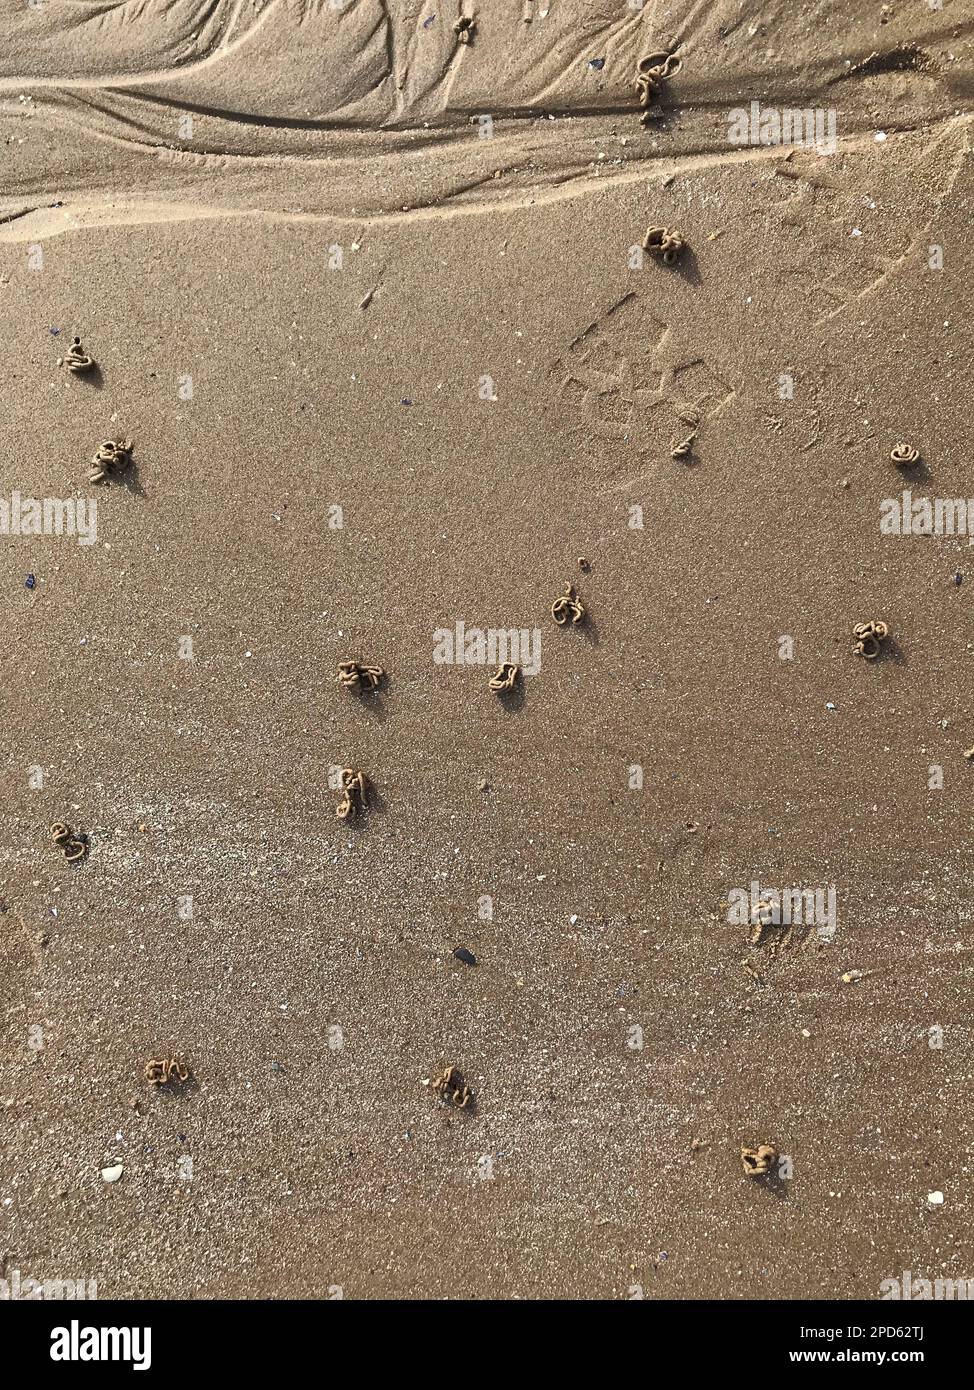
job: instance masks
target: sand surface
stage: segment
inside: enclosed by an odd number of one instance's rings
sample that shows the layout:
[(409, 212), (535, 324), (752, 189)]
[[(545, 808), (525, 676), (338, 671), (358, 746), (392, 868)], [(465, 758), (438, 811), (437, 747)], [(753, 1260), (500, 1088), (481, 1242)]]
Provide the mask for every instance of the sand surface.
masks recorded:
[[(916, 496), (971, 498), (973, 3), (600, 3), (480, 4), (472, 44), (457, 45), (454, 6), (396, 0), (97, 3), (0, 3), (0, 300), (6, 356), (1, 497), (98, 498), (98, 538), (0, 536), (4, 769), (0, 842), (0, 1277), (95, 1278), (102, 1297), (425, 1298), (869, 1298), (901, 1271), (972, 1279), (972, 798), (974, 556), (966, 537), (881, 535), (880, 502), (905, 486), (888, 453), (902, 439), (922, 450)], [(541, 631), (541, 666), (506, 703), (487, 690), (488, 667), (435, 663), (434, 631), (460, 624)], [(728, 893), (751, 882), (836, 888), (837, 930), (764, 934), (728, 921)], [(728, 112), (751, 102), (836, 110), (836, 151), (729, 144)], [(631, 78), (641, 55), (674, 48), (683, 59), (654, 122), (642, 127)], [(360, 826), (339, 824), (331, 770), (363, 768), (375, 793)], [(629, 260), (655, 223), (679, 228), (690, 249), (677, 267)], [(125, 480), (88, 485), (93, 449), (116, 434), (135, 441)], [(789, 1176), (770, 1184), (743, 1175), (740, 1147), (767, 1141), (790, 1160)], [(379, 663), (389, 681), (369, 699), (342, 690), (334, 671), (349, 656)], [(443, 1106), (422, 1082), (455, 1062), (476, 1095), (470, 1112)], [(171, 1093), (145, 1085), (148, 1058), (182, 1053), (194, 1080)], [(893, 635), (878, 662), (853, 656), (852, 624), (877, 618)], [(549, 605), (572, 581), (589, 612), (579, 629), (556, 627)], [(69, 866), (48, 837), (55, 820), (88, 835), (89, 857)], [(57, 363), (77, 333), (99, 370), (75, 377)], [(670, 458), (691, 407), (701, 420), (690, 465)]]

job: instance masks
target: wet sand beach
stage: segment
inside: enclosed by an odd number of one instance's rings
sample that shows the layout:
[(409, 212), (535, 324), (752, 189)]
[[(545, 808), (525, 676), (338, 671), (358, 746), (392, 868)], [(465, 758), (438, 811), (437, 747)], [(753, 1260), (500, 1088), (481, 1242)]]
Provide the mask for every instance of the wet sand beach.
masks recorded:
[[(971, 498), (972, 4), (762, 4), (538, 4), (479, 9), (469, 45), (454, 34), (455, 12), (385, 0), (233, 4), (45, 5), (0, 12), (0, 304), (5, 328), (3, 499), (96, 499), (97, 536), (0, 534), (5, 772), (0, 827), (0, 1276), (95, 1279), (102, 1298), (869, 1299), (900, 1272), (971, 1279), (972, 871), (972, 554), (968, 536), (883, 533), (884, 498)], [(728, 115), (751, 105), (835, 112), (835, 150), (728, 141)], [(730, 919), (732, 894), (752, 886), (834, 891), (835, 920), (764, 930)], [(488, 689), (493, 665), (434, 659), (462, 631), (540, 634), (509, 696)], [(680, 54), (647, 125), (632, 84), (640, 57)], [(104, 440), (131, 440), (131, 466), (90, 484), (92, 457)], [(368, 779), (364, 815), (337, 819), (343, 767)], [(745, 1175), (740, 1150), (767, 1143), (787, 1162), (767, 1180)], [(853, 625), (877, 620), (890, 630), (877, 661), (854, 655)], [(350, 659), (385, 671), (377, 691), (343, 688), (335, 672)], [(675, 264), (637, 251), (656, 225), (685, 239)], [(148, 1085), (147, 1061), (184, 1057), (189, 1081)], [(431, 1085), (452, 1064), (473, 1093), (462, 1110)], [(57, 822), (86, 837), (87, 855), (69, 864), (49, 831)], [(568, 584), (586, 609), (578, 625), (551, 619)], [(75, 335), (97, 366), (76, 375), (63, 364)], [(904, 441), (922, 456), (903, 470), (889, 456)]]

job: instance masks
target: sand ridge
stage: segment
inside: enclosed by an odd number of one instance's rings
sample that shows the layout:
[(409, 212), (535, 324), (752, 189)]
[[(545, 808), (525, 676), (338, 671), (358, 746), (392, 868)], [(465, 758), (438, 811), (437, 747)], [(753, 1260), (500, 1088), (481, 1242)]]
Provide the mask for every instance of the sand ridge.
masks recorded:
[[(64, 24), (65, 8), (54, 0), (37, 11), (26, 8), (8, 21), (7, 70), (0, 78), (13, 144), (7, 154), (24, 155), (7, 162), (6, 197), (33, 183), (37, 141), (45, 145), (44, 162), (60, 193), (161, 201), (274, 211), (368, 215), (515, 198), (572, 182), (652, 173), (660, 159), (736, 156), (727, 144), (727, 115), (756, 96), (783, 106), (837, 107), (843, 142), (872, 137), (879, 110), (886, 130), (932, 128), (971, 108), (960, 55), (974, 23), (958, 4), (924, 14), (921, 29), (904, 11), (882, 25), (864, 15), (851, 24), (839, 5), (822, 4), (814, 24), (805, 10), (777, 1), (750, 24), (720, 6), (676, 5), (658, 20), (655, 7), (605, 6), (601, 12), (553, 0), (525, 24), (516, 6), (484, 10), (471, 45), (458, 44), (449, 13), (382, 0), (354, 0), (338, 8), (293, 2), (249, 6), (218, 0), (196, 33), (193, 4), (70, 6), (72, 24)], [(640, 56), (655, 49), (676, 51), (682, 63), (645, 131), (631, 86)]]

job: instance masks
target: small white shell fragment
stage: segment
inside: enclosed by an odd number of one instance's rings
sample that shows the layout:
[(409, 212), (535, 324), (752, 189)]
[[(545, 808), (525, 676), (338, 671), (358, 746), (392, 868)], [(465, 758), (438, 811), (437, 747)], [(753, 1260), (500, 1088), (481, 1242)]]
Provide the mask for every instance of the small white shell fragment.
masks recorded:
[(118, 1164), (101, 1169), (101, 1176), (104, 1182), (109, 1183), (114, 1183), (118, 1181), (123, 1174), (124, 1169), (122, 1164)]

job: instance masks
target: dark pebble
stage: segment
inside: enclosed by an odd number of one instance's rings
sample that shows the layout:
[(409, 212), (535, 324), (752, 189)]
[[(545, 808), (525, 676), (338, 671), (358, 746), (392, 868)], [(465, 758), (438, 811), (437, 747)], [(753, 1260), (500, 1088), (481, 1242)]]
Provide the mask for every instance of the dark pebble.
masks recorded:
[(28, 574), (25, 581), (25, 587), (30, 590), (35, 589), (36, 581), (34, 574)]
[(477, 963), (476, 957), (469, 951), (465, 948), (459, 947), (453, 951), (454, 958), (474, 967)]
[(597, 71), (601, 71), (604, 67), (606, 59), (602, 58), (598, 58), (590, 60), (589, 65), (590, 68)]

